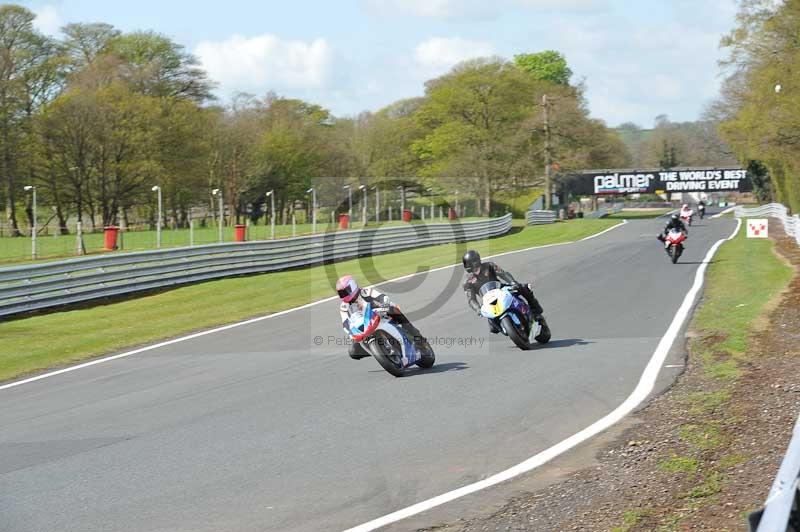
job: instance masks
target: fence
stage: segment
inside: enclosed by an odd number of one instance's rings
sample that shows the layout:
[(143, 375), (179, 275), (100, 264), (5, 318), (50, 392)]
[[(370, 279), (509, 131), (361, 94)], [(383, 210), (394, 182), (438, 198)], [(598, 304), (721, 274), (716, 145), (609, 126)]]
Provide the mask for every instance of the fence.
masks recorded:
[(754, 208), (744, 208), (740, 206), (735, 208), (734, 214), (737, 218), (770, 217), (778, 219), (782, 224), (787, 235), (795, 238), (796, 242), (800, 245), (800, 215), (789, 215), (789, 209), (781, 204), (775, 203), (771, 203), (766, 205)]
[(432, 224), (414, 224), (357, 231), (333, 231), (315, 235), (259, 242), (232, 243), (82, 258), (35, 265), (0, 268), (0, 317), (8, 315), (141, 291), (232, 276), (267, 272), (431, 245), (484, 239), (508, 233), (512, 226), (511, 214), (502, 217), (471, 222)]
[(527, 225), (531, 225), (550, 224), (556, 222), (556, 214), (554, 211), (546, 210), (529, 210), (526, 214)]

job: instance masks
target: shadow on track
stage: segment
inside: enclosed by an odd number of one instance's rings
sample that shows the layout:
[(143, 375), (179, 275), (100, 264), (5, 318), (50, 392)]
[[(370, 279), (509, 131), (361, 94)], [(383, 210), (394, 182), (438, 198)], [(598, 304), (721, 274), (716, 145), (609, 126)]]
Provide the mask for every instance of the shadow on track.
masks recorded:
[[(403, 377), (404, 378), (448, 372), (461, 371), (469, 368), (468, 364), (461, 362), (446, 362), (448, 363), (435, 364), (432, 368), (428, 369), (415, 368), (407, 371)], [(386, 373), (382, 370), (372, 370), (371, 373)]]
[(582, 339), (571, 339), (562, 339), (552, 340), (548, 343), (539, 347), (542, 349), (557, 348), (568, 347), (578, 345), (586, 345), (591, 344), (596, 342), (587, 341)]

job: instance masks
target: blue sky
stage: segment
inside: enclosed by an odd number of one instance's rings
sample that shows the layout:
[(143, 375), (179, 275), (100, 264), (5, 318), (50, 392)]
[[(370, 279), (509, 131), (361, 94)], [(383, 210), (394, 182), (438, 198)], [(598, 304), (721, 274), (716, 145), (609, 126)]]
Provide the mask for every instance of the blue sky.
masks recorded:
[(518, 53), (555, 49), (565, 54), (577, 80), (585, 79), (591, 114), (613, 126), (629, 120), (650, 128), (656, 115), (667, 114), (674, 121), (696, 119), (720, 87), (718, 39), (732, 28), (736, 11), (736, 0), (663, 0), (659, 1), (581, 0), (431, 0), (254, 1), (232, 0), (211, 2), (175, 0), (120, 2), (93, 0), (52, 0), (20, 2), (38, 14), (37, 24), (41, 30), (55, 35), (61, 25), (70, 22), (107, 22), (125, 31), (149, 29), (168, 35), (197, 56), (219, 86), (217, 93), (223, 101), (239, 90), (259, 95), (271, 90), (285, 96), (302, 98), (324, 105), (339, 116), (378, 109), (398, 99), (423, 94), (425, 80), (444, 73), (460, 60), (493, 54), (508, 58)]

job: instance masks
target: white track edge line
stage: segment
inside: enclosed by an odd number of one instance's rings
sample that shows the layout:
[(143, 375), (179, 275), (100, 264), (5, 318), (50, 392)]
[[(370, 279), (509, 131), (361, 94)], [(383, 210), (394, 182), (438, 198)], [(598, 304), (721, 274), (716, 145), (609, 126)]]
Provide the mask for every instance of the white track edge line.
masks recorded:
[(516, 465), (482, 480), (418, 503), (346, 530), (345, 532), (368, 532), (396, 522), (467, 495), (498, 484), (524, 473), (529, 472), (615, 424), (636, 408), (653, 390), (657, 377), (670, 349), (690, 312), (697, 296), (704, 282), (704, 274), (709, 263), (722, 243), (735, 237), (740, 230), (741, 220), (737, 220), (737, 227), (729, 237), (718, 240), (707, 253), (696, 273), (694, 281), (666, 332), (659, 342), (635, 389), (616, 409), (575, 434)]
[[(0, 391), (88, 367), (145, 352), (188, 340), (223, 331), (237, 327), (247, 325), (283, 315), (337, 299), (336, 295), (289, 309), (250, 319), (175, 338), (114, 355), (100, 358), (76, 365), (45, 373), (21, 380), (0, 385)], [(492, 255), (484, 258), (492, 258), (510, 254), (556, 246), (571, 244), (594, 238), (623, 225), (625, 221), (602, 231), (579, 240), (531, 247)], [(407, 279), (415, 276), (458, 266), (458, 264), (452, 264), (383, 281), (375, 286)]]

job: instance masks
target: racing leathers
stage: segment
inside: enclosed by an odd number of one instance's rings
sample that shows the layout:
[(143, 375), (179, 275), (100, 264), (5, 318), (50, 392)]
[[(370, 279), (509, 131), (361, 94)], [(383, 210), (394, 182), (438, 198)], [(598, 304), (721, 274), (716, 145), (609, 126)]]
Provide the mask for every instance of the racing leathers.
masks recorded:
[[(421, 333), (407, 318), (396, 305), (392, 303), (386, 295), (373, 288), (364, 288), (359, 291), (359, 296), (349, 303), (342, 302), (340, 306), (340, 314), (343, 329), (349, 336), (350, 332), (350, 315), (355, 312), (363, 312), (367, 303), (371, 304), (373, 309), (386, 309), (386, 315), (390, 317), (393, 323), (399, 327), (417, 345), (426, 340)], [(348, 351), (350, 357), (357, 360), (371, 355), (361, 343), (351, 342)]]
[[(476, 272), (470, 271), (467, 279), (463, 286), (468, 304), (476, 313), (480, 314), (481, 302), (479, 298), (479, 293), (480, 289), (486, 282), (497, 281), (510, 286), (525, 299), (531, 309), (534, 318), (540, 317), (543, 313), (543, 309), (538, 301), (533, 294), (529, 284), (518, 283), (510, 273), (504, 270), (494, 263), (490, 262), (481, 262), (480, 269)], [(490, 331), (494, 333), (500, 332), (499, 331), (493, 321), (489, 320)]]
[(680, 218), (674, 217), (669, 220), (664, 229), (662, 233), (657, 236), (658, 240), (659, 240), (665, 244), (665, 249), (669, 250), (668, 249), (668, 245), (666, 241), (665, 237), (671, 230), (675, 229), (680, 231), (687, 235), (688, 235), (688, 231), (686, 226)]

